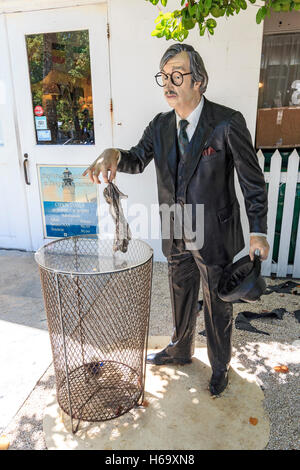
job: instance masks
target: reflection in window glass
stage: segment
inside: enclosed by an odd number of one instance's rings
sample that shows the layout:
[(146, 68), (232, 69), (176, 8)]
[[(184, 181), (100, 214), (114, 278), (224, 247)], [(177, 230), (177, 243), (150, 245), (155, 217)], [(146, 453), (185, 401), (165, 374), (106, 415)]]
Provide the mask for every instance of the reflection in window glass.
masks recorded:
[(33, 111), (37, 144), (94, 144), (93, 104), (88, 30), (78, 31), (28, 35), (26, 39), (32, 97)]
[(300, 146), (300, 33), (281, 33), (277, 34), (265, 35), (263, 39), (260, 74), (258, 104), (257, 126), (256, 133), (256, 148), (291, 148)]
[(263, 40), (260, 77), (259, 99), (258, 108), (274, 108), (290, 106), (300, 106), (300, 33), (290, 33), (284, 34), (280, 34), (264, 35)]

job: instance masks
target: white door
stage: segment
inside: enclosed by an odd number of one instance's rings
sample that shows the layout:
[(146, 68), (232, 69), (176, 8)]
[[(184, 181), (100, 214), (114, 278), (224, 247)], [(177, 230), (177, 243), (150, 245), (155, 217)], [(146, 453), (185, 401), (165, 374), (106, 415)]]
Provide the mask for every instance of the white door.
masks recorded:
[(112, 146), (112, 138), (110, 112), (110, 85), (107, 28), (107, 9), (105, 4), (92, 5), (12, 14), (7, 15), (7, 24), (16, 107), (16, 111), (23, 165), (31, 240), (31, 249), (36, 250), (43, 244), (56, 238), (98, 231), (98, 185), (90, 184), (88, 178), (81, 176), (83, 170), (106, 148)]
[(14, 99), (10, 68), (9, 52), (7, 39), (5, 19), (4, 15), (0, 15), (0, 125), (0, 248), (23, 249), (29, 249), (30, 245), (30, 235), (28, 221), (27, 207), (25, 190), (23, 180), (22, 161), (20, 158), (16, 129), (14, 119)]

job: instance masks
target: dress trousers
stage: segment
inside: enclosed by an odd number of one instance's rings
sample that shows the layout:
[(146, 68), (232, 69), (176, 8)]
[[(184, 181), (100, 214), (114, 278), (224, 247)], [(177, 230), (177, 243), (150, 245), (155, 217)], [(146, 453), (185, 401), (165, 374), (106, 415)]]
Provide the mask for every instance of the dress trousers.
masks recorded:
[[(228, 369), (232, 352), (232, 333), (233, 311), (232, 303), (222, 301), (217, 294), (217, 286), (224, 269), (225, 265), (205, 265), (199, 251), (190, 251), (185, 248), (184, 235), (179, 239), (174, 238), (171, 253), (167, 258), (168, 266), (168, 274), (171, 299), (173, 323), (173, 330), (171, 341), (165, 351), (173, 358), (185, 358), (190, 359), (194, 353), (196, 329), (196, 323), (198, 312), (198, 299), (201, 277), (203, 294), (203, 305), (208, 356), (213, 371), (222, 371)], [(189, 158), (189, 149), (193, 139), (189, 143), (185, 128), (189, 123), (182, 119), (179, 124), (180, 130), (178, 138), (177, 160), (176, 203), (185, 204), (184, 184), (184, 167), (186, 159)]]

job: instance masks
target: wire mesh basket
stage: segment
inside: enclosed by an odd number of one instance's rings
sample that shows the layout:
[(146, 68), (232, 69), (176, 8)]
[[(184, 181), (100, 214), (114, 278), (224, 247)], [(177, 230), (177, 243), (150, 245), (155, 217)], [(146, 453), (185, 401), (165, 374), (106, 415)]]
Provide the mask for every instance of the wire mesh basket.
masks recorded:
[[(143, 402), (144, 396), (145, 372), (150, 310), (153, 263), (153, 250), (143, 241), (136, 239), (131, 240), (126, 253), (113, 252), (113, 240), (94, 235), (68, 237), (49, 243), (38, 250), (35, 255), (39, 268), (50, 337), (55, 371), (57, 401), (62, 410), (70, 416), (73, 433), (77, 431), (80, 420), (92, 422), (109, 420), (118, 417)], [(73, 429), (73, 419), (78, 419), (77, 428)]]

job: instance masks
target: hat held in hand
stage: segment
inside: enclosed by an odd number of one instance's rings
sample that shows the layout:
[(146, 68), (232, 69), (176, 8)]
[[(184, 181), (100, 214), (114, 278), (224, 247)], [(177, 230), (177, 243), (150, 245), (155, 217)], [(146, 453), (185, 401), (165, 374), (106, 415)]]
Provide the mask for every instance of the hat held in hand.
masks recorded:
[(218, 289), (218, 296), (224, 301), (231, 302), (239, 300), (242, 300), (246, 302), (254, 302), (260, 299), (260, 297), (264, 292), (266, 288), (266, 284), (264, 279), (261, 275), (261, 261), (259, 255), (256, 254), (259, 250), (256, 250), (253, 262), (248, 254), (234, 263), (231, 263), (224, 268), (223, 274), (219, 282)]

